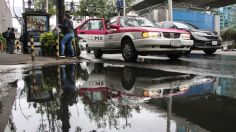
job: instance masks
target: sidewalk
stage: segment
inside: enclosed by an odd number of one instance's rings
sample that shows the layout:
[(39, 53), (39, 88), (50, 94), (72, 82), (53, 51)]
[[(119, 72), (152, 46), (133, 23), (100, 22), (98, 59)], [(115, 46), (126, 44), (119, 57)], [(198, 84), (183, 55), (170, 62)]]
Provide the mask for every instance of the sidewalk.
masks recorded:
[(56, 57), (49, 57), (35, 56), (35, 62), (32, 62), (31, 59), (31, 55), (29, 54), (12, 54), (0, 53), (0, 65), (11, 65), (28, 64), (38, 64), (42, 65), (47, 64), (53, 64), (70, 63), (75, 63), (80, 61), (82, 59), (78, 58), (62, 58), (58, 60), (57, 61)]

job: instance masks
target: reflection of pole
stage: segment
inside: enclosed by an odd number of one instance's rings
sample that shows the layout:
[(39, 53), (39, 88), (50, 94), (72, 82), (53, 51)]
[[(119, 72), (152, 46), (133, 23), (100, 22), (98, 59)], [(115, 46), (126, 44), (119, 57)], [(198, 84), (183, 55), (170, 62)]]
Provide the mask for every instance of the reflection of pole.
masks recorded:
[(59, 89), (58, 91), (61, 91), (61, 77), (60, 70), (60, 66), (58, 66), (57, 69), (57, 76)]
[[(170, 132), (171, 123), (170, 122), (171, 115), (172, 109), (172, 97), (171, 95), (168, 99), (168, 103), (167, 114), (167, 132)], [(172, 92), (171, 91), (171, 93), (172, 93)]]

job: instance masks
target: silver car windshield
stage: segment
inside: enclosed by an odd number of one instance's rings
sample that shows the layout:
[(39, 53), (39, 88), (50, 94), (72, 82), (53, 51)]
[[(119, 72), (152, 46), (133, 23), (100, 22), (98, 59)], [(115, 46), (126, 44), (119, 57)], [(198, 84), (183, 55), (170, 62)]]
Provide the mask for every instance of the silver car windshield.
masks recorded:
[(121, 17), (120, 19), (120, 23), (122, 27), (158, 27), (156, 24), (145, 18), (139, 17)]
[(176, 22), (174, 22), (174, 24), (177, 28), (182, 29), (198, 29), (198, 28), (189, 24), (180, 23)]

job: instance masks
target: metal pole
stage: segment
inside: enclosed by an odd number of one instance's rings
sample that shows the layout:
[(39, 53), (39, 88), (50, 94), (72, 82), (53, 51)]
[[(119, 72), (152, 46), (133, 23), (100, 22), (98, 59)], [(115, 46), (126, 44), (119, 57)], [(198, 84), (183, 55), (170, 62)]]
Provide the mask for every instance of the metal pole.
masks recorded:
[(57, 4), (57, 8), (56, 6), (57, 12), (57, 21), (58, 23), (56, 24), (62, 24), (63, 23), (64, 11), (65, 11), (64, 0), (56, 0)]
[(48, 0), (46, 0), (46, 13), (48, 13)]
[(22, 5), (23, 3), (23, 13), (25, 13), (25, 2), (26, 1), (22, 0), (23, 1)]
[(165, 17), (166, 21), (169, 21), (169, 12), (167, 7), (165, 7), (166, 15), (165, 13), (166, 17), (166, 19)]
[(123, 16), (127, 15), (126, 14), (126, 0), (123, 0)]
[(173, 9), (172, 0), (168, 0), (168, 12), (169, 16), (168, 20), (171, 21), (173, 21)]

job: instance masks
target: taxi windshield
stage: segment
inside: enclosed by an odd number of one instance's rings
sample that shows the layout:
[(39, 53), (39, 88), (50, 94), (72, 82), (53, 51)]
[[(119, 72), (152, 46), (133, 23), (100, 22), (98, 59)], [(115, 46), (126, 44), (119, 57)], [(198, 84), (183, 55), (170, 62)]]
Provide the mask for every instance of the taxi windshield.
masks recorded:
[(122, 27), (158, 27), (156, 24), (145, 18), (139, 17), (121, 17), (120, 19), (120, 23)]

